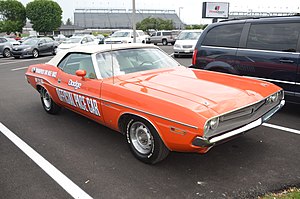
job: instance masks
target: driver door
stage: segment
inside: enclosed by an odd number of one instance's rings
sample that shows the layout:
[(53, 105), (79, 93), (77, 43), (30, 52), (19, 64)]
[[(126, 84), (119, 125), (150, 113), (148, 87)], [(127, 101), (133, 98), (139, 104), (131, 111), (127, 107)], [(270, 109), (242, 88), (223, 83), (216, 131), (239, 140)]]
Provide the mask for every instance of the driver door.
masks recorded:
[[(97, 78), (91, 55), (82, 53), (70, 53), (59, 63), (58, 68), (60, 69), (57, 76), (57, 83), (58, 87), (56, 90), (59, 99), (63, 105), (72, 110), (98, 122), (103, 124), (103, 116), (101, 108), (100, 92), (102, 83), (102, 80)], [(77, 70), (85, 70), (87, 74), (83, 77), (75, 75)]]

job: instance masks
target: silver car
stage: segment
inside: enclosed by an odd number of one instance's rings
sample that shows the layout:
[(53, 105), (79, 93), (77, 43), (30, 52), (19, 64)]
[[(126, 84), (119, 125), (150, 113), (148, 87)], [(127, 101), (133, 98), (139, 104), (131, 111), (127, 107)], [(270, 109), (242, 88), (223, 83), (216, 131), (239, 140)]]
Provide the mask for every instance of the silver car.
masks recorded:
[(5, 57), (10, 57), (11, 55), (11, 50), (13, 45), (11, 44), (7, 38), (1, 37), (0, 38), (0, 55), (3, 55)]

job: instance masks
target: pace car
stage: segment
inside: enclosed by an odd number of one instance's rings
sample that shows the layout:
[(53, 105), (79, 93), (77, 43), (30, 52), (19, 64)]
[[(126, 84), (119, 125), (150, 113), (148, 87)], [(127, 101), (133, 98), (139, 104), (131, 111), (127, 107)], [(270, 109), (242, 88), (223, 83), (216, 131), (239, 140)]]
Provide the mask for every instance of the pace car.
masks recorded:
[(26, 78), (29, 84), (40, 93), (41, 102), (44, 109), (47, 113), (54, 114), (58, 113), (62, 107), (69, 109), (123, 134), (133, 155), (144, 163), (154, 164), (166, 158), (170, 151), (205, 153), (215, 145), (231, 139), (249, 130), (259, 126), (268, 119), (283, 106), (285, 102), (283, 90), (274, 84), (258, 80), (221, 73), (188, 68), (182, 66), (158, 47), (153, 45), (133, 44), (83, 46), (59, 52), (56, 56), (47, 63), (31, 65), (26, 72)]

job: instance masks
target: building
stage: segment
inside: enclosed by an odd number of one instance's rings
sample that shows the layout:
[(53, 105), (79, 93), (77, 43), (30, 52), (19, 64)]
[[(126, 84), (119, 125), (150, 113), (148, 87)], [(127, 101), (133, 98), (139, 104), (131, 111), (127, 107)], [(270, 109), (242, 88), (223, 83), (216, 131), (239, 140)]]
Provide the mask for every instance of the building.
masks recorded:
[[(132, 10), (120, 9), (75, 9), (74, 16), (74, 25), (75, 25), (89, 29), (132, 29)], [(166, 20), (172, 20), (177, 30), (185, 26), (176, 13), (175, 10), (153, 10), (141, 9), (136, 11), (135, 19), (136, 23), (141, 21), (146, 18), (150, 17), (159, 18)]]

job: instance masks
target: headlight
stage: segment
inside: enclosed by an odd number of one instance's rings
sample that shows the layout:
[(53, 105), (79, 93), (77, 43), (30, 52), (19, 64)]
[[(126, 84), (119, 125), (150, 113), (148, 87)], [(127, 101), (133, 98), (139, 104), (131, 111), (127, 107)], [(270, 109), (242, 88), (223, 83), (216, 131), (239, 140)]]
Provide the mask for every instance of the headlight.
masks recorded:
[(175, 44), (174, 47), (176, 48), (180, 48), (182, 47), (178, 44)]
[(218, 129), (217, 128), (219, 124), (219, 118), (217, 117), (218, 118), (214, 118), (209, 121), (209, 125), (212, 130)]
[(128, 43), (128, 41), (127, 40), (123, 40), (122, 43)]
[(206, 135), (210, 130), (214, 130), (218, 128), (219, 124), (219, 117), (217, 117), (212, 119), (211, 119), (207, 121), (204, 127), (204, 135)]
[(279, 97), (279, 93), (278, 92), (274, 94), (273, 94), (267, 98), (266, 103), (268, 104), (273, 103), (278, 101)]

